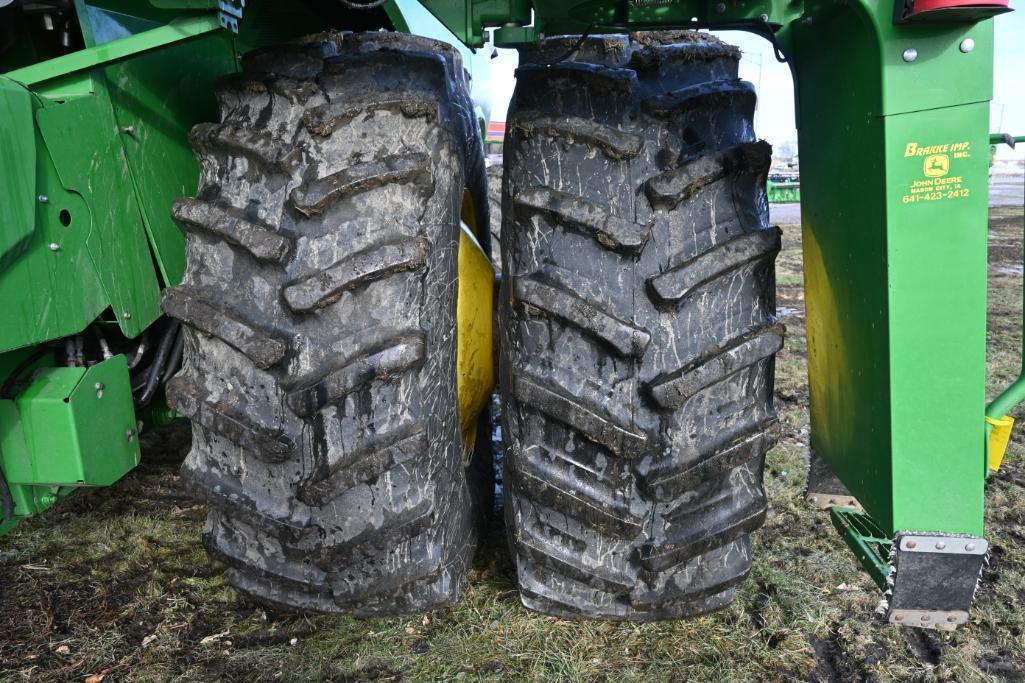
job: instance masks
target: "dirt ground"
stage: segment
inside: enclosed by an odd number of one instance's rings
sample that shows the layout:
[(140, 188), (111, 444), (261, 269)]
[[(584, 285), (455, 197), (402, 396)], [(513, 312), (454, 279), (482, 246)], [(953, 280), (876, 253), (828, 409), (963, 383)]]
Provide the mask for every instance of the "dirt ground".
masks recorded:
[[(499, 517), (487, 545), (480, 550), (463, 600), (455, 607), (429, 615), (367, 621), (335, 616), (274, 614), (238, 597), (227, 584), (222, 568), (208, 560), (199, 540), (204, 510), (180, 486), (178, 467), (188, 447), (188, 430), (176, 426), (145, 436), (143, 465), (112, 488), (78, 494), (0, 541), (0, 679), (16, 681), (313, 680), (361, 681), (494, 680), (666, 681), (671, 680), (1025, 680), (1025, 468), (1020, 428), (1001, 472), (987, 483), (987, 532), (992, 552), (969, 624), (951, 635), (884, 626), (874, 612), (880, 595), (832, 529), (827, 517), (802, 501), (808, 453), (808, 425), (802, 278), (798, 227), (785, 226), (784, 251), (779, 260), (779, 310), (790, 334), (777, 364), (777, 407), (784, 425), (784, 439), (768, 456), (765, 478), (772, 508), (764, 529), (755, 535), (755, 566), (738, 599), (728, 610), (696, 620), (644, 625), (563, 621), (526, 612), (519, 604)], [(1016, 376), (1021, 342), (1022, 208), (997, 208), (991, 214), (989, 352), (989, 396)]]

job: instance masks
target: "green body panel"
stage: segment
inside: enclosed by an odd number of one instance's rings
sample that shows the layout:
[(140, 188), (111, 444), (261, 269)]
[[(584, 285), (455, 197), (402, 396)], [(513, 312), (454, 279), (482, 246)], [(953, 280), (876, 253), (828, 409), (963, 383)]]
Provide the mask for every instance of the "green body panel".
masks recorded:
[[(887, 164), (888, 260), (890, 319), (890, 347), (891, 443), (893, 518), (889, 530), (939, 531), (978, 535), (983, 533), (984, 482), (986, 474), (985, 443), (985, 380), (988, 202), (988, 101), (979, 103), (906, 114), (887, 118), (886, 144), (891, 156)], [(968, 145), (966, 150), (935, 156), (948, 159), (949, 171), (944, 177), (928, 178), (923, 170), (931, 158), (901, 156), (909, 141), (933, 146)], [(913, 493), (921, 489), (944, 505), (927, 506)], [(905, 203), (905, 197), (932, 196), (929, 200)], [(914, 183), (926, 183), (925, 187), (912, 188)]]
[[(105, 303), (109, 303), (125, 336), (135, 337), (159, 316), (160, 285), (154, 270), (137, 197), (131, 190), (132, 178), (121, 143), (122, 133), (104, 96), (92, 95), (46, 106), (37, 112), (37, 121), (50, 157), (54, 161), (63, 189), (81, 199), (82, 210), (64, 209), (70, 216), (70, 224), (64, 228), (66, 233), (85, 233), (87, 251), (95, 273), (102, 283)], [(64, 257), (61, 251), (53, 254), (54, 260)], [(47, 288), (51, 293), (57, 290), (52, 284)], [(81, 140), (89, 140), (90, 144), (82, 145)]]
[(29, 386), (15, 400), (0, 400), (0, 464), (11, 491), (16, 516), (14, 520), (0, 520), (0, 534), (12, 528), (17, 519), (43, 511), (80, 486), (108, 486), (139, 464), (140, 452), (127, 365), (124, 356), (118, 355), (88, 368), (41, 368), (36, 371)]
[[(38, 126), (33, 125), (19, 134), (36, 148), (34, 164), (29, 168), (5, 169), (5, 173), (34, 177), (34, 182), (5, 185), (3, 190), (11, 192), (1, 203), (5, 206), (23, 205), (27, 197), (31, 204), (32, 212), (31, 233), (20, 242), (19, 247), (4, 257), (0, 273), (0, 334), (0, 352), (11, 350), (79, 332), (108, 306), (104, 291), (87, 248), (90, 220), (86, 202), (80, 195), (65, 188), (49, 154)], [(11, 87), (0, 89), (0, 98), (22, 86), (0, 79)], [(62, 211), (67, 211), (73, 220), (69, 226), (63, 226), (60, 219)], [(38, 99), (32, 99), (34, 120), (42, 109)], [(13, 220), (4, 210), (4, 234)], [(79, 138), (75, 147), (82, 148)]]
[[(982, 533), (987, 199), (986, 154), (988, 100), (991, 94), (992, 28), (990, 21), (973, 26), (896, 27), (880, 3), (809, 6), (814, 23), (799, 23), (792, 34), (798, 104), (813, 449), (826, 460), (884, 529), (978, 534)], [(904, 157), (909, 142), (924, 146), (948, 146), (949, 171), (942, 178), (961, 177), (957, 194), (909, 203), (913, 184), (926, 181), (923, 156)], [(977, 49), (965, 55), (957, 46), (966, 36), (975, 39)], [(901, 53), (910, 46), (919, 50), (919, 60), (905, 63)]]
[[(484, 28), (490, 26), (522, 26), (531, 22), (532, 14), (530, 0), (421, 0), (420, 4), (425, 7), (463, 43), (474, 48), (483, 46), (485, 42)], [(543, 2), (534, 2), (534, 6), (549, 7)]]
[(34, 136), (24, 134), (33, 129), (33, 105), (31, 92), (12, 81), (0, 77), (0, 121), (6, 122), (0, 129), (0, 187), (4, 188), (3, 212), (0, 216), (0, 270), (22, 252), (32, 234), (35, 220), (36, 187), (34, 173), (25, 173), (25, 169), (34, 169), (36, 165), (36, 142)]
[[(34, 86), (34, 135), (20, 137), (36, 141), (35, 188), (5, 187), (20, 207), (27, 199), (35, 208), (35, 227), (16, 258), (11, 255), (0, 272), (0, 299), (18, 304), (0, 308), (0, 352), (78, 333), (109, 307), (126, 337), (135, 337), (159, 317), (160, 287), (178, 282), (184, 269), (184, 237), (169, 216), (172, 198), (194, 193), (199, 169), (188, 145), (187, 131), (194, 123), (211, 118), (215, 107), (210, 86), (215, 78), (236, 68), (234, 45), (209, 16), (182, 18), (165, 27), (148, 20), (78, 4), (81, 16), (93, 18), (104, 44), (11, 72), (8, 76)], [(6, 102), (18, 86), (7, 80), (8, 87), (0, 93)], [(86, 25), (82, 34), (92, 43), (95, 33)], [(189, 83), (197, 85), (187, 96), (180, 96)], [(10, 172), (31, 177), (24, 168)]]
[[(162, 48), (169, 43), (215, 31), (220, 28), (215, 17), (205, 16), (175, 19), (166, 26), (152, 25), (153, 31), (111, 44), (93, 42), (91, 46), (96, 48), (79, 51), (9, 72), (6, 76), (30, 86), (34, 86), (61, 77), (67, 74), (76, 74), (75, 82), (83, 82), (90, 76), (85, 70), (125, 58), (134, 58), (149, 51)], [(80, 1), (75, 4), (87, 17), (90, 13), (89, 6)], [(126, 20), (134, 22), (146, 22), (143, 18), (126, 16)], [(91, 42), (88, 29), (83, 29), (87, 41)], [(55, 97), (59, 92), (51, 91)], [(70, 94), (76, 93), (69, 89)]]
[[(12, 405), (18, 416), (17, 427), (8, 429), (0, 438), (5, 475), (10, 485), (37, 486), (104, 486), (112, 484), (138, 463), (139, 449), (126, 360), (121, 354), (88, 368), (46, 368), (36, 372), (30, 385), (14, 400), (0, 401), (8, 406), (4, 412), (10, 418)], [(60, 457), (39, 457), (41, 454), (61, 454)]]
[[(189, 129), (197, 122), (217, 119), (212, 83), (217, 78), (238, 68), (231, 36), (221, 30), (110, 65), (103, 71), (118, 128), (132, 132), (120, 136), (145, 228), (165, 285), (177, 285), (185, 272), (185, 243), (181, 232), (171, 217), (169, 208), (175, 199), (195, 193), (199, 171), (198, 164), (187, 142)], [(94, 7), (89, 15), (91, 21), (89, 41), (95, 43), (117, 39), (159, 26), (154, 22), (103, 11)]]

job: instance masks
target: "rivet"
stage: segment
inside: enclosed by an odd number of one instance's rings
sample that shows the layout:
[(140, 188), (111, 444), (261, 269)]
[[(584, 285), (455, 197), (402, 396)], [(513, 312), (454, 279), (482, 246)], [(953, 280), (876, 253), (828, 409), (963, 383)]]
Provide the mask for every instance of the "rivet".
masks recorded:
[(970, 552), (974, 551), (976, 547), (974, 543), (967, 543), (965, 547), (965, 551)]
[(907, 541), (906, 546), (906, 548), (911, 549), (913, 549), (917, 547), (917, 543), (914, 541)]
[(97, 398), (102, 398), (103, 392), (105, 385), (101, 382), (96, 382), (94, 386)]
[(957, 621), (957, 617), (953, 615), (951, 615), (947, 617), (947, 621), (952, 623)]
[(128, 125), (130, 126), (127, 126), (122, 129), (124, 133), (130, 135), (134, 134), (135, 130), (134, 126)]
[(123, 319), (128, 320), (132, 317), (130, 312), (125, 310), (122, 314)]
[(935, 544), (935, 548), (938, 550), (942, 550), (946, 548), (946, 543), (941, 541)]
[(126, 435), (128, 442), (132, 442), (134, 438), (135, 432), (133, 429), (130, 428), (126, 430)]
[(49, 198), (48, 196), (44, 194), (40, 194), (37, 198), (40, 203), (44, 203), (44, 204), (49, 202)]
[(913, 48), (909, 48), (904, 50), (902, 54), (903, 60), (906, 62), (913, 62), (917, 59), (918, 55), (917, 49)]
[(904, 619), (904, 615), (902, 614), (897, 614), (893, 617), (895, 621), (903, 621)]
[(971, 38), (966, 38), (960, 43), (959, 48), (962, 53), (968, 53), (975, 49), (975, 41)]
[(51, 251), (57, 252), (61, 249), (61, 245), (57, 243), (50, 243), (49, 247)]
[(921, 616), (921, 621), (926, 622), (931, 620), (931, 616), (926, 614)]
[(764, 13), (759, 16), (759, 20), (764, 23), (768, 21), (769, 17), (769, 15)]
[(715, 8), (717, 13), (721, 13), (725, 12), (727, 6), (723, 3), (718, 3)]

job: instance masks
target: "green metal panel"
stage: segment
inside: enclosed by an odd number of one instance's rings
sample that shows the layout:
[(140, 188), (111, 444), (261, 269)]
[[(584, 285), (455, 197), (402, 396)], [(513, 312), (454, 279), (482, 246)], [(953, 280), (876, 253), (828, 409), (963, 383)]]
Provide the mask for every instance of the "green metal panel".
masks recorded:
[[(32, 197), (34, 230), (16, 255), (4, 260), (0, 275), (0, 332), (0, 353), (79, 332), (106, 308), (107, 300), (86, 246), (90, 223), (85, 202), (79, 194), (64, 189), (37, 127), (33, 125), (14, 133), (32, 141), (38, 152), (34, 166), (10, 170), (35, 179), (35, 192)], [(4, 196), (0, 206), (22, 201), (17, 195), (19, 185), (3, 185)], [(64, 211), (72, 220), (66, 228), (60, 221)], [(33, 102), (34, 113), (38, 114), (38, 103)], [(2, 220), (6, 223), (9, 219), (5, 210)], [(75, 144), (81, 149), (81, 138)]]
[[(893, 507), (894, 529), (982, 534), (985, 474), (984, 443), (988, 180), (988, 102), (888, 116), (886, 130), (887, 165), (888, 257), (890, 324)], [(932, 147), (936, 154), (908, 154), (911, 145)], [(917, 491), (942, 504), (924, 505)]]
[(4, 194), (6, 199), (0, 207), (0, 270), (23, 251), (34, 229), (36, 196), (35, 174), (25, 172), (36, 167), (36, 141), (34, 136), (24, 134), (33, 129), (33, 114), (32, 97), (28, 90), (13, 81), (0, 77), (0, 121), (4, 122), (0, 129), (0, 187), (5, 187)]
[(6, 478), (11, 486), (105, 486), (113, 483), (138, 464), (140, 453), (125, 356), (119, 355), (88, 368), (49, 368), (37, 371), (30, 386), (13, 401), (0, 401), (4, 406), (0, 421), (5, 426), (0, 432), (0, 449)]
[[(87, 233), (87, 249), (108, 301), (112, 307), (122, 331), (128, 337), (136, 336), (159, 316), (160, 286), (154, 271), (139, 204), (132, 189), (132, 179), (120, 140), (121, 132), (106, 97), (95, 95), (75, 99), (61, 104), (51, 104), (37, 111), (37, 122), (50, 156), (54, 160), (63, 188), (84, 198), (84, 210), (72, 212), (68, 232)], [(51, 297), (63, 288), (52, 282), (48, 288)]]
[[(812, 428), (812, 445), (889, 534), (901, 529), (976, 534), (982, 532), (986, 237), (986, 102), (991, 95), (992, 31), (991, 24), (895, 27), (884, 3), (809, 3), (811, 22), (799, 23), (792, 33), (798, 95)], [(945, 154), (949, 168), (934, 179), (924, 169), (927, 156), (905, 155), (911, 143)], [(966, 37), (975, 40), (975, 50), (966, 54), (957, 48)], [(916, 61), (903, 60), (908, 48), (918, 49)]]
[(195, 17), (186, 17), (174, 20), (169, 24), (140, 36), (135, 36), (127, 40), (114, 42), (98, 46), (94, 49), (81, 50), (59, 57), (16, 70), (8, 73), (8, 77), (30, 86), (34, 86), (68, 74), (80, 72), (118, 60), (139, 55), (150, 50), (161, 48), (169, 42), (204, 34), (220, 28), (215, 16), (203, 15)]
[[(167, 286), (179, 283), (185, 267), (185, 240), (180, 230), (171, 218), (170, 207), (174, 199), (195, 194), (199, 173), (198, 164), (188, 142), (188, 132), (197, 122), (217, 119), (213, 85), (218, 77), (237, 70), (232, 34), (219, 30), (212, 32), (215, 22), (204, 16), (206, 23), (195, 22), (197, 37), (116, 62), (104, 70), (104, 86), (109, 94), (119, 129), (132, 132), (120, 136), (146, 228), (163, 281)], [(89, 7), (89, 16), (93, 26), (86, 40), (95, 41), (99, 35), (105, 40), (123, 39), (135, 34), (148, 35), (160, 25), (150, 20)]]
[[(103, 25), (110, 42), (13, 72), (15, 78), (32, 83), (45, 96), (32, 99), (36, 124), (9, 129), (23, 140), (33, 141), (39, 157), (30, 166), (24, 156), (13, 159), (24, 165), (8, 172), (37, 180), (30, 200), (33, 205), (35, 229), (16, 257), (8, 256), (0, 275), (0, 299), (13, 304), (0, 308), (0, 352), (80, 332), (109, 305), (125, 335), (133, 338), (159, 316), (159, 280), (153, 266), (155, 259), (166, 282), (174, 283), (182, 276), (185, 240), (168, 215), (174, 196), (193, 194), (199, 171), (186, 142), (189, 125), (212, 116), (213, 100), (209, 85), (216, 76), (235, 68), (234, 49), (210, 16), (188, 18), (145, 31), (153, 22), (108, 19)], [(12, 206), (24, 206), (25, 189), (13, 183), (3, 186)], [(116, 40), (109, 32), (128, 25), (143, 32)], [(193, 95), (181, 97), (182, 83), (191, 78), (196, 87)], [(171, 50), (155, 51), (170, 41), (194, 41)], [(143, 62), (138, 67), (124, 66), (136, 53)], [(97, 67), (108, 64), (109, 79)], [(19, 222), (4, 216), (4, 224)], [(11, 84), (2, 93), (15, 92)]]
[[(531, 22), (531, 2), (527, 0), (420, 0), (420, 4), (425, 7), (461, 41), (472, 48), (481, 47), (484, 43), (484, 26), (523, 25)], [(539, 5), (546, 9), (552, 9), (548, 5), (534, 1), (535, 6)], [(414, 26), (410, 32), (419, 33)]]
[[(861, 12), (824, 12), (814, 17), (814, 25), (794, 30), (794, 49), (798, 55), (817, 55), (817, 59), (796, 59), (796, 71), (802, 187), (802, 213), (809, 380), (811, 399), (812, 447), (826, 460), (863, 505), (887, 528), (892, 524), (890, 476), (889, 313), (887, 291), (886, 194), (884, 120), (871, 114), (882, 110), (881, 67), (871, 25)], [(843, 51), (831, 49), (842, 40)], [(836, 170), (849, 169), (841, 177)]]

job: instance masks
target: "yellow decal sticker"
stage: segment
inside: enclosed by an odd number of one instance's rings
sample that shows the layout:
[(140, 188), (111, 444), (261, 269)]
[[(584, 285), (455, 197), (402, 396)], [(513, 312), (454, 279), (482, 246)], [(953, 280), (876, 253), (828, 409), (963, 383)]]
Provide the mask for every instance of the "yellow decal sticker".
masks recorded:
[(971, 141), (956, 142), (934, 145), (924, 145), (918, 142), (907, 142), (903, 157), (921, 159), (920, 176), (913, 177), (907, 192), (902, 197), (902, 202), (906, 204), (959, 199), (969, 197), (971, 192), (965, 185), (963, 176), (956, 175), (952, 167), (957, 159), (966, 159), (971, 157)]

